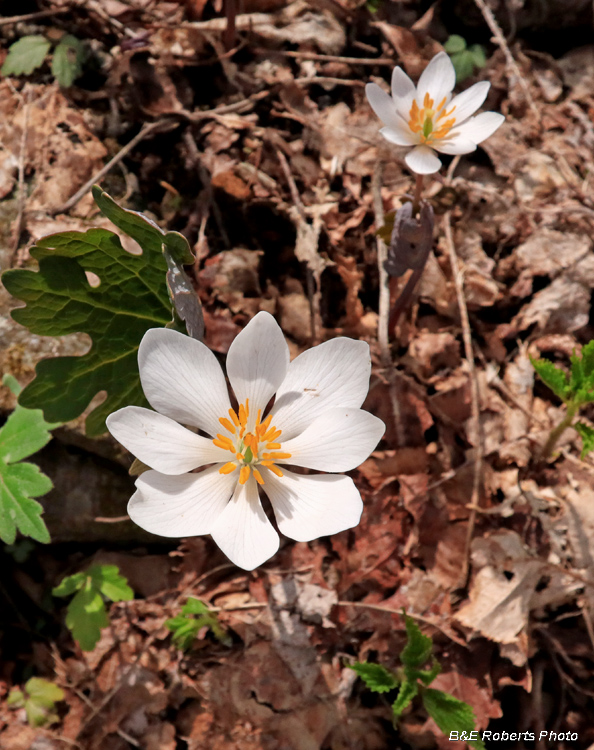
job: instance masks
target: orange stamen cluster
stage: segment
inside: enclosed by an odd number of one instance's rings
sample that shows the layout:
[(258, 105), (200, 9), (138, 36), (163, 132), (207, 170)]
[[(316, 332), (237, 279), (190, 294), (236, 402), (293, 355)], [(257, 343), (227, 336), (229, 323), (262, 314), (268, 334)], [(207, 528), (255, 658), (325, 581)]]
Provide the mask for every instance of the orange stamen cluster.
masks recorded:
[(229, 408), (229, 419), (223, 417), (218, 420), (223, 427), (231, 436), (219, 433), (212, 442), (217, 446), (234, 454), (235, 458), (222, 466), (218, 471), (222, 474), (229, 474), (240, 467), (239, 484), (246, 484), (251, 472), (258, 484), (265, 484), (261, 474), (256, 467), (260, 464), (268, 468), (277, 476), (282, 477), (283, 473), (275, 463), (276, 461), (291, 458), (291, 454), (279, 451), (282, 444), (278, 441), (283, 431), (271, 425), (272, 415), (270, 414), (261, 422), (261, 410), (259, 410), (254, 426), (248, 430), (249, 418), (249, 398), (244, 404), (240, 404), (237, 412)]
[(451, 117), (456, 107), (452, 107), (450, 111), (446, 111), (446, 98), (445, 96), (434, 109), (434, 100), (426, 92), (423, 102), (423, 107), (419, 108), (416, 98), (413, 102), (409, 114), (409, 120), (408, 124), (412, 132), (420, 134), (422, 143), (429, 144), (446, 136), (454, 125), (456, 121), (456, 117)]

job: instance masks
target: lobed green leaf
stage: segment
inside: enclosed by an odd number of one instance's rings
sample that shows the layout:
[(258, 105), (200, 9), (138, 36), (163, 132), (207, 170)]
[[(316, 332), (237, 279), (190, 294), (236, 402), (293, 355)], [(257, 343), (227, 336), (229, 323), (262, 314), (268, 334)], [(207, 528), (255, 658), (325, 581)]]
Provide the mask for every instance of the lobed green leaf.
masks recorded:
[(563, 370), (555, 366), (550, 360), (542, 359), (535, 360), (531, 357), (531, 362), (537, 374), (544, 383), (560, 398), (564, 401), (571, 397), (571, 389), (568, 376)]
[(25, 74), (26, 75), (31, 74), (34, 70), (42, 65), (51, 47), (51, 43), (44, 37), (40, 35), (31, 35), (23, 37), (11, 45), (9, 49), (8, 54), (0, 71), (4, 76)]
[[(475, 728), (475, 716), (471, 706), (447, 693), (429, 688), (424, 688), (422, 692), (422, 698), (426, 711), (433, 719), (441, 731), (448, 737), (452, 731), (471, 733)], [(478, 750), (484, 750), (484, 743), (480, 739), (467, 742)]]
[(349, 666), (364, 682), (368, 688), (377, 693), (385, 693), (398, 687), (398, 682), (394, 674), (381, 665), (372, 663), (361, 662), (357, 662)]
[(392, 705), (392, 709), (395, 717), (399, 717), (407, 706), (409, 705), (419, 692), (419, 685), (416, 680), (412, 681), (406, 680), (402, 682), (397, 698)]
[(407, 633), (407, 643), (400, 656), (403, 666), (410, 668), (417, 668), (426, 663), (431, 655), (433, 644), (431, 638), (423, 634), (414, 620), (404, 612), (405, 625)]
[(582, 449), (580, 457), (584, 459), (588, 454), (594, 450), (594, 429), (582, 422), (578, 422), (573, 425), (580, 436), (582, 440)]

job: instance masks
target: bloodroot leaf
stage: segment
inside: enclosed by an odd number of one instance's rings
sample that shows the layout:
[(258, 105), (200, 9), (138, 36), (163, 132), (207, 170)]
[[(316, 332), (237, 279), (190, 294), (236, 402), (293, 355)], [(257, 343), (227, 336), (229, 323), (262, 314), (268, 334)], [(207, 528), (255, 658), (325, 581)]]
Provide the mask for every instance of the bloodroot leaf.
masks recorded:
[[(37, 335), (55, 336), (84, 332), (92, 338), (92, 345), (88, 353), (79, 357), (60, 357), (42, 360), (36, 367), (36, 377), (23, 391), (19, 399), (21, 406), (43, 409), (45, 418), (51, 421), (69, 421), (79, 416), (98, 392), (107, 391), (107, 399), (92, 411), (86, 421), (87, 435), (95, 436), (105, 432), (105, 419), (112, 412), (126, 405), (146, 405), (138, 374), (137, 351), (142, 337), (148, 329), (167, 325), (173, 319), (165, 278), (167, 270), (161, 247), (173, 238), (178, 242), (181, 235), (163, 232), (158, 226), (142, 215), (119, 207), (105, 192), (95, 186), (93, 194), (100, 209), (112, 222), (137, 242), (142, 249), (142, 255), (134, 255), (124, 250), (117, 235), (105, 229), (94, 228), (84, 232), (64, 232), (43, 238), (31, 250), (31, 255), (39, 261), (39, 272), (14, 268), (4, 273), (2, 280), (9, 293), (28, 304), (13, 311), (12, 317)], [(99, 286), (90, 286), (85, 272), (92, 272), (100, 278)]]

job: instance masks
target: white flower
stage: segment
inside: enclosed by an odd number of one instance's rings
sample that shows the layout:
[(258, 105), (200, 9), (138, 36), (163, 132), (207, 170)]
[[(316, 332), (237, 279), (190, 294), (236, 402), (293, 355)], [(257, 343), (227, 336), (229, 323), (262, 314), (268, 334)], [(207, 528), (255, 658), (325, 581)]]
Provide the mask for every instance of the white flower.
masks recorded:
[[(116, 439), (152, 469), (143, 473), (136, 481), (137, 492), (129, 499), (128, 512), (133, 521), (146, 530), (169, 538), (208, 534), (235, 564), (250, 571), (276, 553), (280, 539), (261, 506), (258, 485), (262, 486), (272, 505), (280, 532), (297, 541), (307, 541), (357, 526), (362, 512), (362, 498), (350, 477), (327, 474), (300, 475), (285, 468), (285, 464), (330, 472), (343, 472), (357, 467), (373, 450), (386, 429), (383, 421), (359, 408), (368, 392), (371, 365), (368, 344), (347, 338), (335, 338), (303, 353), (289, 364), (289, 351), (280, 327), (269, 313), (259, 312), (233, 341), (227, 356), (227, 374), (239, 406), (232, 409), (224, 374), (213, 353), (203, 343), (170, 329), (151, 329), (143, 336), (138, 355), (141, 382), (148, 401), (156, 411), (132, 405), (110, 415), (106, 424)], [(198, 428), (209, 437), (194, 433), (178, 422)], [(276, 393), (273, 407), (267, 412), (268, 403)]]
[(370, 105), (385, 125), (380, 131), (385, 139), (399, 146), (413, 147), (404, 160), (411, 170), (419, 174), (432, 174), (442, 166), (434, 150), (446, 154), (465, 154), (474, 151), (478, 144), (494, 133), (504, 120), (503, 114), (487, 112), (471, 117), (484, 101), (491, 84), (486, 81), (477, 83), (452, 99), (452, 93), (455, 83), (455, 70), (446, 52), (441, 52), (432, 59), (422, 74), (416, 87), (400, 67), (394, 69), (392, 77), (392, 98), (375, 83), (367, 83), (366, 94)]

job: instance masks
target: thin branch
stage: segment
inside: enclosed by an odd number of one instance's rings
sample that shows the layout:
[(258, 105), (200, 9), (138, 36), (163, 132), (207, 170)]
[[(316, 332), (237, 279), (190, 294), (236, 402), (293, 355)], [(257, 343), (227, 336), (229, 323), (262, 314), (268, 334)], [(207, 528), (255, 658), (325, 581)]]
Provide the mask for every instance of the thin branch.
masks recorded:
[(16, 23), (36, 20), (41, 18), (53, 16), (71, 11), (71, 8), (59, 8), (61, 9), (48, 10), (4, 18), (0, 20), (0, 27)]
[(471, 507), (468, 524), (468, 529), (463, 560), (463, 567), (461, 573), (461, 587), (466, 588), (470, 566), (470, 550), (479, 504), (482, 473), (482, 464), (484, 452), (484, 439), (480, 417), (480, 402), (478, 382), (475, 366), (471, 332), (467, 306), (464, 295), (463, 280), (463, 273), (459, 266), (452, 235), (451, 220), (451, 214), (448, 210), (444, 217), (445, 238), (454, 281), (461, 321), (465, 355), (469, 367), (471, 383), (471, 410), (472, 430), (475, 443), (475, 456), (472, 491), (470, 503)]
[[(390, 302), (389, 277), (385, 267), (387, 259), (387, 247), (384, 241), (378, 236), (376, 240), (377, 248), (377, 258), (379, 278), (379, 305), (378, 338), (382, 366), (386, 368), (392, 365), (389, 344), (389, 331), (388, 327)], [(384, 226), (384, 212), (381, 191), (385, 166), (383, 161), (377, 160), (371, 183), (376, 232)]]
[(266, 50), (262, 48), (256, 48), (252, 51), (257, 54), (263, 54), (269, 57), (275, 55), (297, 59), (311, 60), (321, 62), (337, 62), (352, 65), (377, 65), (393, 67), (395, 63), (393, 59), (389, 58), (361, 58), (319, 54), (318, 53), (283, 50)]
[(506, 59), (508, 67), (517, 78), (522, 88), (528, 104), (535, 115), (540, 118), (540, 114), (532, 96), (528, 84), (523, 75), (511, 52), (501, 29), (491, 10), (487, 5), (484, 0), (473, 0), (480, 10), (496, 42), (501, 49)]

